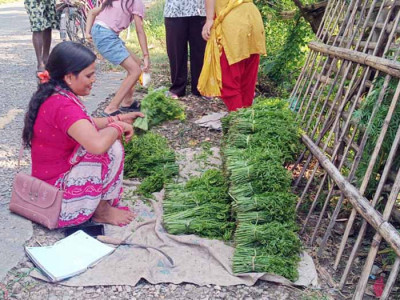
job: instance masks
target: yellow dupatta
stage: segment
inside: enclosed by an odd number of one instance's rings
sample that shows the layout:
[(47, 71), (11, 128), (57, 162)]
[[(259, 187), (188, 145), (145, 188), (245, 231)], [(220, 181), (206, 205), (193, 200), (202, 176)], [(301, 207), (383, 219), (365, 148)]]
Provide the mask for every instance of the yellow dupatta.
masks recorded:
[(221, 38), (222, 22), (227, 14), (233, 9), (243, 3), (254, 2), (251, 0), (229, 0), (227, 6), (223, 9), (221, 11), (214, 21), (206, 47), (205, 52), (202, 70), (199, 79), (197, 88), (202, 95), (210, 97), (221, 96), (222, 82), (222, 78), (220, 62), (220, 58), (222, 51)]

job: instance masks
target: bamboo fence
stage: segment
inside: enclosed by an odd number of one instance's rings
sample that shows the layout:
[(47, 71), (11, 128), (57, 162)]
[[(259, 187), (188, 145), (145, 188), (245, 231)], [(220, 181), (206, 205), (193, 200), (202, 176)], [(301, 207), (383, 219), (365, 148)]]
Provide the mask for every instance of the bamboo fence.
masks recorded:
[[(400, 172), (393, 162), (399, 157), (400, 127), (398, 128), (389, 152), (384, 158), (387, 162), (379, 170), (378, 184), (375, 191), (367, 194), (367, 188), (373, 177), (374, 168), (382, 159), (382, 145), (396, 110), (400, 93), (400, 0), (330, 0), (317, 35), (317, 39), (309, 44), (310, 52), (290, 98), (290, 105), (295, 110), (304, 130), (302, 137), (303, 142), (306, 146), (295, 164), (295, 169), (301, 169), (293, 188), (301, 192), (297, 206), (297, 210), (305, 203), (311, 203), (308, 213), (303, 222), (301, 232), (312, 227), (312, 235), (309, 241), (312, 246), (319, 235), (323, 237), (319, 240), (318, 257), (323, 254), (339, 216), (344, 209), (344, 204), (350, 203), (352, 207), (333, 266), (334, 271), (343, 270), (338, 286), (341, 290), (345, 285), (350, 272), (354, 270), (354, 262), (359, 254), (361, 244), (369, 239), (369, 250), (352, 299), (363, 299), (372, 268), (377, 256), (382, 239), (393, 249), (397, 257), (385, 284), (385, 288), (381, 299), (387, 299), (397, 279), (400, 266), (400, 233), (390, 222), (400, 191)], [(365, 147), (371, 136), (372, 121), (377, 114), (387, 94), (391, 81), (397, 84), (381, 127), (377, 135), (377, 142), (372, 152), (364, 154)], [(377, 78), (382, 78), (383, 82), (367, 126), (361, 127), (354, 114), (366, 98), (374, 92)], [(356, 176), (362, 157), (370, 154), (364, 176), (357, 183)], [(375, 233), (372, 239), (365, 234), (369, 225)], [(351, 230), (357, 230), (354, 243), (349, 238)], [(309, 224), (315, 215), (319, 216), (316, 224)], [(333, 212), (327, 212), (334, 202)], [(382, 208), (377, 209), (377, 203), (383, 203)], [(317, 206), (322, 204), (322, 208), (317, 212)]]

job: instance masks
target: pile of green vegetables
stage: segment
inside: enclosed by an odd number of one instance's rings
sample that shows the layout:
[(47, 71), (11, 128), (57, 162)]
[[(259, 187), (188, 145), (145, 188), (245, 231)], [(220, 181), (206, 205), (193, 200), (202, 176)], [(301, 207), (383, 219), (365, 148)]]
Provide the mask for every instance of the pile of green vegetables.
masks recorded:
[(267, 272), (281, 275), (291, 280), (295, 280), (298, 276), (297, 268), (301, 246), (295, 223), (295, 210), (296, 196), (290, 192), (291, 174), (285, 169), (284, 165), (293, 160), (300, 149), (299, 128), (292, 113), (288, 107), (287, 102), (280, 99), (257, 99), (253, 107), (232, 113), (223, 120), (224, 142), (223, 151), (225, 172), (229, 178), (230, 185), (229, 192), (233, 199), (233, 206), (237, 223), (234, 239), (236, 247), (233, 260), (233, 269), (234, 273), (253, 272)]
[(167, 120), (172, 120), (176, 119), (180, 120), (184, 120), (185, 118), (184, 110), (177, 100), (170, 98), (165, 95), (166, 89), (159, 90), (155, 90), (149, 93), (141, 102), (141, 111), (146, 116), (143, 118), (137, 118), (132, 126), (147, 131), (151, 127), (159, 124)]
[(185, 183), (177, 184), (170, 184), (166, 186), (166, 195), (163, 203), (164, 215), (164, 225), (167, 231), (172, 234), (195, 234), (207, 238), (228, 240), (231, 239), (234, 228), (234, 224), (231, 220), (231, 201), (228, 192), (228, 183), (220, 170), (211, 169), (204, 172), (202, 176), (192, 178)]
[(167, 231), (173, 234), (196, 234), (203, 237), (229, 240), (236, 226), (234, 241), (236, 247), (233, 259), (233, 269), (234, 273), (255, 272), (267, 272), (281, 275), (293, 281), (298, 277), (297, 268), (301, 246), (295, 221), (295, 212), (296, 196), (290, 192), (291, 176), (284, 165), (294, 160), (300, 149), (300, 134), (299, 127), (286, 101), (279, 99), (257, 99), (253, 107), (231, 113), (222, 120), (224, 137), (222, 150), (223, 170), (210, 169), (200, 177), (191, 178), (186, 184), (167, 184), (164, 204), (164, 224)]
[(148, 197), (154, 192), (161, 190), (165, 183), (169, 182), (179, 171), (179, 167), (175, 161), (176, 160), (175, 153), (169, 146), (166, 139), (160, 135), (149, 132), (141, 135), (135, 135), (131, 141), (125, 145), (125, 158), (124, 173), (127, 178), (137, 178), (144, 179), (137, 190), (138, 193)]

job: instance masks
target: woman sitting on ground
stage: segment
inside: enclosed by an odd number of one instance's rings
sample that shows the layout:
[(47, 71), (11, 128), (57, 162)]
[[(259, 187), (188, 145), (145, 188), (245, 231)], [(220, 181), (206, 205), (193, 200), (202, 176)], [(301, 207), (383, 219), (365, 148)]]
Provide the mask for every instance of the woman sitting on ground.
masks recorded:
[(90, 94), (95, 78), (95, 55), (92, 51), (80, 44), (72, 42), (62, 42), (53, 48), (46, 65), (46, 70), (41, 83), (31, 99), (25, 118), (25, 123), (23, 131), (23, 141), (26, 147), (31, 147), (32, 167), (32, 175), (48, 183), (64, 189), (64, 193), (58, 227), (77, 225), (86, 221), (93, 217), (93, 221), (118, 225), (124, 225), (130, 223), (134, 218), (133, 214), (125, 207), (119, 206), (122, 193), (122, 187), (124, 156), (124, 149), (120, 140), (123, 135), (126, 141), (130, 140), (134, 133), (132, 125), (133, 120), (138, 117), (143, 117), (142, 113), (133, 112), (113, 117), (99, 118), (91, 118), (78, 96), (85, 96)]

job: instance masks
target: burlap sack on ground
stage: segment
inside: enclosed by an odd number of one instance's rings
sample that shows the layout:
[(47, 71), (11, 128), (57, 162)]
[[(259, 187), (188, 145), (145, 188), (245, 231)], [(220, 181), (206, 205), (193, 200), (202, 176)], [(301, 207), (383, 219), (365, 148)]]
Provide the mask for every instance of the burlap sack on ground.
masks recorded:
[[(125, 228), (117, 228), (113, 226), (107, 226), (106, 234), (114, 237), (123, 238), (129, 235), (128, 242), (157, 248), (159, 251), (149, 248), (138, 248), (127, 245), (119, 246), (113, 253), (85, 272), (77, 276), (61, 282), (61, 284), (69, 286), (124, 285), (135, 286), (142, 278), (153, 284), (164, 283), (171, 283), (178, 284), (183, 282), (196, 284), (201, 286), (211, 284), (226, 286), (242, 284), (251, 286), (258, 280), (265, 280), (289, 285), (293, 283), (282, 277), (263, 273), (233, 274), (231, 264), (234, 248), (221, 241), (204, 239), (194, 235), (183, 235), (179, 236), (167, 234), (162, 225), (162, 206), (163, 192), (155, 193), (157, 201), (152, 202), (152, 207), (139, 201), (135, 205), (134, 210), (138, 215), (137, 220)], [(317, 283), (317, 275), (313, 261), (307, 253), (303, 252), (302, 259), (299, 268), (300, 278), (293, 284), (304, 286)], [(46, 280), (39, 272), (35, 271), (30, 274), (34, 277)]]

